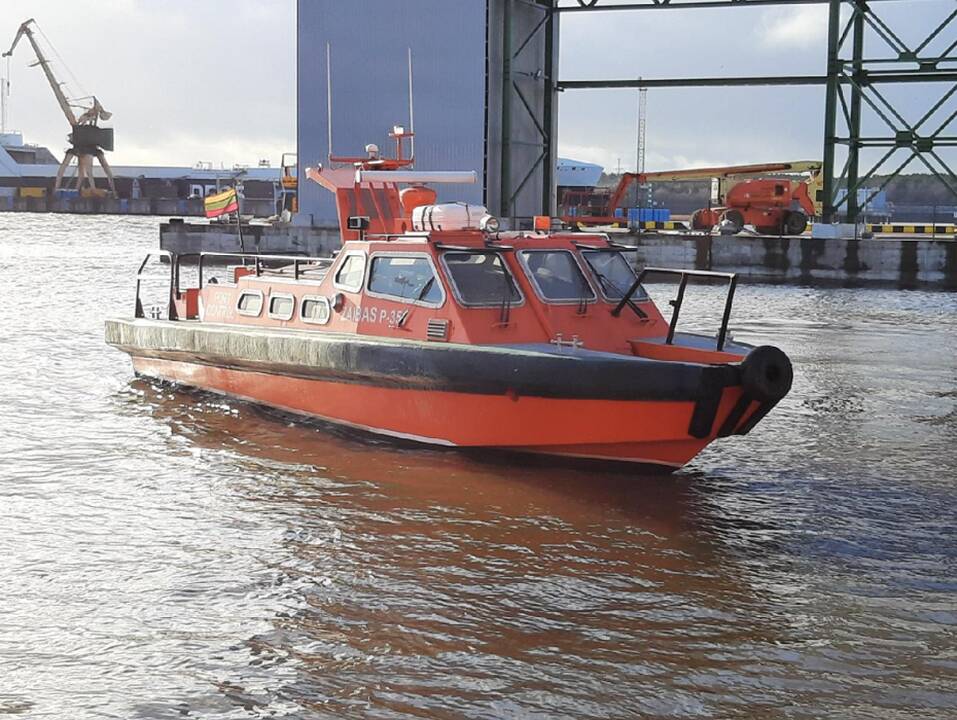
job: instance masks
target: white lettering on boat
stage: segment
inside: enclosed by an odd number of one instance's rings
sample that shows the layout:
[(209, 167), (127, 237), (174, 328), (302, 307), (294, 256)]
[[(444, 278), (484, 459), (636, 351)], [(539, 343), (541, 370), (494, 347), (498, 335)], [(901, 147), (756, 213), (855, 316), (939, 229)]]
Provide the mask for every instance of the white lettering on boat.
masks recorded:
[(406, 311), (403, 309), (389, 309), (376, 306), (364, 306), (352, 305), (345, 308), (342, 312), (341, 316), (343, 320), (348, 322), (375, 323), (393, 325), (397, 325)]
[(232, 307), (231, 294), (227, 291), (213, 291), (207, 290), (205, 294), (208, 296), (208, 302), (205, 306), (204, 320), (211, 321), (221, 320), (229, 318), (232, 314)]

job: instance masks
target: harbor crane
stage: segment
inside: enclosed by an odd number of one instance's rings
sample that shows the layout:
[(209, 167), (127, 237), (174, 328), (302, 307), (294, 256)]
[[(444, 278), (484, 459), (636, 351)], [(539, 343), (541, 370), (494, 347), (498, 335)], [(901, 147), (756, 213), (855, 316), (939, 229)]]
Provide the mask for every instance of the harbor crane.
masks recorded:
[(75, 158), (77, 163), (76, 190), (97, 194), (93, 172), (93, 159), (98, 160), (105, 174), (111, 194), (115, 195), (115, 185), (112, 171), (103, 151), (112, 151), (114, 146), (113, 129), (97, 125), (100, 120), (109, 120), (112, 114), (106, 111), (95, 96), (78, 99), (91, 101), (81, 104), (76, 100), (71, 101), (64, 92), (63, 83), (59, 82), (54, 74), (49, 60), (38, 43), (34, 30), (40, 30), (35, 20), (31, 18), (21, 24), (10, 48), (2, 57), (10, 57), (24, 35), (32, 46), (37, 59), (32, 65), (41, 67), (71, 128), (68, 140), (70, 144), (58, 169), (53, 192), (60, 190), (67, 169)]

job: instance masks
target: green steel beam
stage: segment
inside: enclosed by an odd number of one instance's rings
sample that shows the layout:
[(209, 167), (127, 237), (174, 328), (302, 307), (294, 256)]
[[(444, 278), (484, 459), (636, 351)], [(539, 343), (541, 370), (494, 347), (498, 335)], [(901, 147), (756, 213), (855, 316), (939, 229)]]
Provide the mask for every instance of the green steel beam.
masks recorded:
[[(847, 188), (856, 188), (858, 184), (860, 162), (859, 161), (862, 96), (860, 85), (863, 80), (863, 55), (865, 26), (864, 21), (864, 13), (857, 12), (852, 15), (853, 32), (852, 47), (852, 77), (856, 80), (851, 86), (850, 116), (848, 125), (850, 138), (848, 146), (848, 161), (846, 166)], [(850, 190), (846, 195), (847, 209), (847, 215), (853, 223), (859, 215), (859, 209), (856, 191), (851, 194)]]
[(663, 78), (659, 79), (641, 78), (614, 80), (560, 80), (557, 84), (558, 90), (597, 89), (654, 88), (699, 87), (755, 86), (766, 85), (823, 85), (826, 81), (826, 75), (803, 75), (799, 76), (726, 77), (702, 78)]
[[(610, 80), (559, 80), (556, 84), (557, 90), (657, 88), (706, 87), (763, 86), (827, 85), (830, 75), (798, 75), (792, 76), (709, 77), (705, 78), (641, 78)], [(867, 61), (861, 60), (859, 74), (869, 85), (938, 82), (957, 82), (957, 70), (871, 71), (863, 68)]]
[(823, 162), (822, 173), (823, 177), (822, 220), (826, 223), (832, 222), (835, 214), (835, 204), (837, 192), (834, 169), (837, 132), (837, 109), (840, 92), (839, 73), (840, 69), (839, 50), (841, 42), (840, 25), (841, 0), (830, 0), (828, 27), (828, 45), (825, 102), (825, 120)]
[[(634, 2), (618, 4), (600, 4), (600, 0), (575, 0), (575, 4), (558, 5), (555, 10), (560, 13), (595, 12), (640, 10), (655, 9), (659, 10), (670, 9), (696, 9), (742, 7), (756, 7), (780, 5), (799, 5), (822, 4), (827, 3), (831, 0), (646, 0), (642, 2)], [(869, 0), (869, 2), (884, 2), (893, 0)]]

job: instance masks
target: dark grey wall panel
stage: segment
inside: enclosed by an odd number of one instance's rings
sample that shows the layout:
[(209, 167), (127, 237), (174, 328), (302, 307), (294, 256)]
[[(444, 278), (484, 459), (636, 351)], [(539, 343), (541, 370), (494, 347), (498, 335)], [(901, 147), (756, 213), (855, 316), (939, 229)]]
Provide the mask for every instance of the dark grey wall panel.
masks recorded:
[(491, 211), (501, 217), (525, 218), (554, 210), (555, 183), (553, 170), (556, 166), (557, 104), (552, 83), (557, 73), (559, 26), (557, 14), (549, 20), (548, 1), (526, 2), (518, 0), (489, 0), (488, 87), (488, 123), (487, 204)]
[[(343, 155), (360, 155), (365, 144), (373, 141), (391, 156), (394, 145), (387, 132), (395, 124), (408, 125), (407, 48), (411, 47), (413, 56), (417, 170), (475, 170), (483, 179), (485, 166), (486, 1), (480, 0), (298, 0), (298, 156), (300, 168), (300, 223), (327, 226), (337, 222), (331, 194), (303, 176), (304, 167), (327, 161), (326, 44), (331, 43), (333, 111), (333, 153)], [(441, 191), (440, 199), (483, 202), (482, 181), (476, 186), (452, 186)]]

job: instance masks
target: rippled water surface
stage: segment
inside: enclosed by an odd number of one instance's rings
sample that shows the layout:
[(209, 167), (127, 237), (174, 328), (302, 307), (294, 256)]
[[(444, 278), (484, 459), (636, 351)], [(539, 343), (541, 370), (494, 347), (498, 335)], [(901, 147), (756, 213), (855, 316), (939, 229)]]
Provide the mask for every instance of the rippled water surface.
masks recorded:
[(795, 390), (750, 436), (719, 442), (676, 477), (656, 478), (492, 462), (461, 454), (370, 442), (246, 405), (135, 380), (127, 357), (103, 344), (103, 319), (131, 312), (134, 268), (157, 238), (157, 220), (4, 214), (0, 224), (0, 715), (47, 718), (469, 717), (474, 718), (953, 718), (957, 713), (957, 294), (743, 286), (732, 322), (737, 340), (781, 345), (796, 363)]

